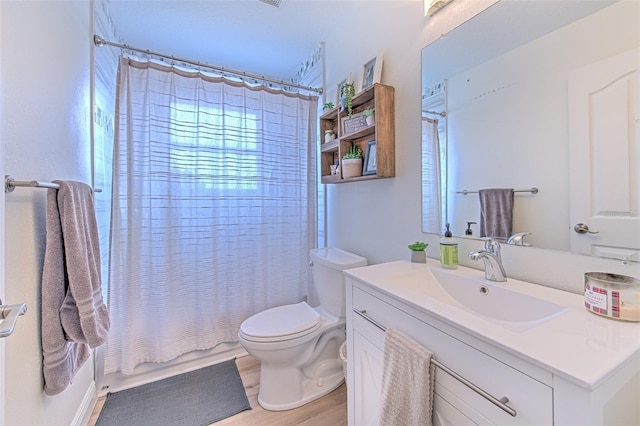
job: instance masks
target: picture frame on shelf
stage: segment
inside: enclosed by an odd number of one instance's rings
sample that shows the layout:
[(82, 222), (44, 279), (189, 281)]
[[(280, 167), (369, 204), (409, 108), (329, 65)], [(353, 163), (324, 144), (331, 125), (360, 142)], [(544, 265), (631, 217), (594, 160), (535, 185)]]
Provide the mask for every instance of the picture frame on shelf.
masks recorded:
[(382, 70), (383, 58), (382, 53), (379, 53), (376, 57), (372, 58), (363, 65), (361, 91), (366, 89), (372, 86), (376, 83), (381, 83), (381, 74)]
[(369, 175), (375, 175), (377, 172), (377, 145), (375, 139), (367, 143), (365, 154), (363, 170), (362, 176)]
[(336, 105), (341, 106), (341, 94), (343, 86), (347, 84), (352, 82), (351, 79), (351, 74), (349, 74), (349, 76), (338, 83), (337, 87), (337, 91), (336, 98), (337, 96)]

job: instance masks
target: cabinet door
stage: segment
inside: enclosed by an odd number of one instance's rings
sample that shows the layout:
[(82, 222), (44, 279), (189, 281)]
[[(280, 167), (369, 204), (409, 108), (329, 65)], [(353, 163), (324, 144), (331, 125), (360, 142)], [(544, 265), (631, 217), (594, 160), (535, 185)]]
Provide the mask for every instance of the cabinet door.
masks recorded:
[(437, 394), (434, 394), (434, 402), (432, 422), (433, 420), (433, 426), (461, 426), (476, 425), (479, 423), (476, 423), (466, 416), (459, 410), (447, 401)]
[(354, 368), (355, 399), (354, 402), (354, 420), (356, 426), (374, 425), (378, 425), (378, 414), (380, 403), (380, 399), (383, 359), (383, 350), (371, 342), (358, 332), (354, 330), (353, 334), (354, 342), (354, 353), (353, 360), (350, 360), (349, 368)]

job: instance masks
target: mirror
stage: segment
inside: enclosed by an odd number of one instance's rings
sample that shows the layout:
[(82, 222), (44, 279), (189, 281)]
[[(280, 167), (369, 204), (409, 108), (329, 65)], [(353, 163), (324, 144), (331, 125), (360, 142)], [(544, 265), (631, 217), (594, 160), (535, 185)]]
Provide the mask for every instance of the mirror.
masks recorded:
[[(640, 44), (639, 2), (615, 1), (503, 1), (498, 2), (422, 50), (422, 145), (423, 233), (442, 233), (446, 222), (450, 222), (453, 235), (474, 238), (480, 238), (480, 203), (478, 190), (488, 188), (513, 188), (512, 233), (531, 233), (518, 243), (542, 248), (578, 252), (599, 256), (640, 260), (638, 165), (640, 156), (635, 148), (601, 161), (613, 164), (622, 158), (620, 172), (614, 168), (613, 174), (632, 183), (623, 183), (627, 206), (618, 210), (602, 209), (583, 220), (575, 219), (577, 189), (575, 141), (581, 139), (570, 125), (570, 116), (575, 124), (575, 82), (582, 70), (600, 62), (637, 48)], [(624, 247), (610, 250), (595, 241), (605, 234), (578, 234), (573, 227), (579, 222), (590, 223), (596, 215), (625, 217), (625, 233), (638, 231)], [(639, 141), (637, 63), (635, 72), (631, 74), (630, 93), (636, 99), (629, 108), (629, 146), (633, 147)], [(594, 187), (611, 185), (615, 180), (602, 171), (586, 176)], [(602, 149), (587, 147), (591, 155), (611, 155)], [(585, 249), (577, 248), (580, 239), (595, 242)], [(469, 222), (473, 222), (470, 235), (464, 234)], [(432, 154), (435, 145), (440, 147), (439, 157)], [(603, 201), (591, 201), (591, 207)], [(436, 195), (436, 183), (441, 189)]]

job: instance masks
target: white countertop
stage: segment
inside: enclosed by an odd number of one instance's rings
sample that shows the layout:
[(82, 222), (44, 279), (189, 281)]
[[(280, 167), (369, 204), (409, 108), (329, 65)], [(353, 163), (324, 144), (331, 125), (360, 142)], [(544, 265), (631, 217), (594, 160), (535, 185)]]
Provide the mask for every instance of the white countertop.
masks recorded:
[[(509, 278), (505, 283), (489, 283), (495, 285), (503, 285), (513, 290), (567, 307), (566, 311), (542, 323), (528, 327), (519, 327), (481, 316), (462, 307), (441, 302), (428, 287), (439, 285), (428, 281), (434, 279), (428, 268), (439, 268), (439, 264), (433, 261), (421, 264), (404, 261), (392, 262), (345, 270), (345, 274), (474, 336), (590, 390), (597, 387), (618, 369), (630, 362), (636, 362), (640, 371), (640, 322), (630, 322), (614, 320), (591, 313), (585, 308), (583, 296)], [(476, 275), (483, 279), (485, 272), (460, 266), (456, 272), (467, 275)], [(394, 279), (404, 274), (424, 278), (425, 281)]]

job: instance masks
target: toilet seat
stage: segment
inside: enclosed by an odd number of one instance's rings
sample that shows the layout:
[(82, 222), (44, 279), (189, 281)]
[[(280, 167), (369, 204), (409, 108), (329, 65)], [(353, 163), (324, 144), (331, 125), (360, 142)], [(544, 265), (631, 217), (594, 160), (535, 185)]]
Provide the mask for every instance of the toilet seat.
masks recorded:
[(304, 336), (311, 333), (320, 327), (320, 315), (304, 301), (300, 303), (275, 307), (258, 313), (248, 318), (241, 324), (240, 333), (244, 339), (256, 342), (273, 342), (293, 339)]

